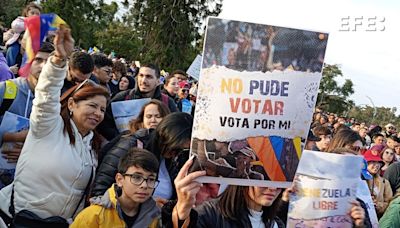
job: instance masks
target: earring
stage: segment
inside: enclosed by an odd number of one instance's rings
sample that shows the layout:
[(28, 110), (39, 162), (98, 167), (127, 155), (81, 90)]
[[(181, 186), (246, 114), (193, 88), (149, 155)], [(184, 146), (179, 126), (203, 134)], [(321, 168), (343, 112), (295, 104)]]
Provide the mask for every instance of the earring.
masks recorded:
[(73, 113), (73, 112), (71, 109), (69, 113), (70, 115), (71, 117)]

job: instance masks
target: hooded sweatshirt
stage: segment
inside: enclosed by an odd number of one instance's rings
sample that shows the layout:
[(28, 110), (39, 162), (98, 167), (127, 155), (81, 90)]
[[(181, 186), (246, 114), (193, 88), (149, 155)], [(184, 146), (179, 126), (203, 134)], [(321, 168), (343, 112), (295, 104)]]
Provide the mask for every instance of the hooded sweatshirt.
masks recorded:
[[(80, 213), (79, 213), (70, 227), (72, 228), (79, 227), (85, 227), (89, 228), (94, 227), (102, 227), (106, 228), (111, 227), (127, 227), (122, 215), (122, 210), (117, 199), (115, 188), (115, 185), (112, 185), (103, 196), (95, 198), (92, 202), (92, 205), (85, 209)], [(150, 197), (149, 199), (140, 205), (140, 209), (138, 213), (137, 217), (132, 227), (138, 227), (142, 228), (147, 227), (157, 227), (160, 215), (160, 209), (156, 206), (156, 202)]]

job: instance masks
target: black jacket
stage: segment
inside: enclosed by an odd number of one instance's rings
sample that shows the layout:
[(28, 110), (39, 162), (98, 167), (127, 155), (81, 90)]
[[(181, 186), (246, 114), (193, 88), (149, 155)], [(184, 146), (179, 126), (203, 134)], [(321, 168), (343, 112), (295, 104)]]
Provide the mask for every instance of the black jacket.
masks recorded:
[[(251, 223), (249, 218), (244, 211), (240, 214), (244, 215), (237, 219), (245, 225), (240, 225), (232, 220), (226, 218), (221, 214), (217, 204), (219, 200), (218, 198), (203, 203), (199, 206), (191, 210), (189, 227), (203, 227), (208, 228), (212, 227), (229, 228), (241, 227), (248, 228), (252, 228)], [(162, 219), (164, 227), (172, 227), (172, 210), (176, 203), (176, 201), (171, 201), (164, 205), (162, 209)], [(274, 227), (275, 222), (279, 228), (285, 228), (285, 225), (279, 217), (274, 217), (274, 220), (264, 226), (270, 228)]]
[[(145, 98), (139, 90), (136, 82), (136, 85), (134, 89), (123, 91), (115, 95), (113, 99), (108, 103), (104, 119), (97, 128), (97, 131), (108, 140), (110, 140), (117, 136), (119, 132), (116, 126), (112, 112), (111, 104), (112, 102), (137, 99)], [(162, 101), (161, 86), (157, 86), (154, 94), (152, 98)], [(175, 103), (172, 99), (168, 97), (168, 107), (171, 112), (176, 112), (177, 110)]]
[(148, 142), (150, 135), (150, 131), (147, 129), (140, 129), (133, 135), (123, 135), (116, 139), (111, 141), (112, 146), (108, 145), (104, 146), (107, 148), (111, 148), (107, 151), (103, 151), (103, 158), (100, 164), (96, 174), (91, 193), (91, 196), (102, 196), (115, 181), (115, 176), (118, 170), (118, 165), (120, 158), (126, 154), (129, 149), (133, 147), (137, 147), (137, 141), (140, 140), (144, 145)]

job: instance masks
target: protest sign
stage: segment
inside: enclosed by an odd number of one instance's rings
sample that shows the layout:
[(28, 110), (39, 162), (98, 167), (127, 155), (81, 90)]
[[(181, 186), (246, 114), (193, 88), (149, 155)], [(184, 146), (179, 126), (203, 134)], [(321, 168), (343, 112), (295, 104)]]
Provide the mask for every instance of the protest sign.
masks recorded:
[[(14, 133), (29, 129), (29, 119), (19, 115), (6, 111), (3, 117), (0, 127), (0, 137), (2, 138), (5, 132), (6, 133)], [(15, 169), (16, 163), (10, 163), (2, 156), (0, 156), (0, 169)], [(1, 147), (1, 151), (5, 150), (9, 150), (13, 148), (14, 148), (14, 143), (4, 142), (2, 142)]]
[(357, 196), (363, 162), (363, 157), (361, 156), (309, 151), (305, 150), (302, 155), (297, 171), (295, 179), (295, 187), (296, 191), (292, 195), (289, 203), (288, 222), (287, 227), (352, 227), (352, 221), (348, 214), (351, 207), (350, 200), (354, 200)]
[(335, 181), (314, 179), (308, 178), (303, 178), (296, 186), (296, 194), (290, 197), (288, 222), (287, 227), (311, 227), (321, 227), (341, 228), (352, 227), (352, 220), (348, 213), (351, 207), (351, 200), (355, 199), (357, 186), (357, 182), (346, 180), (348, 179), (343, 179)]
[(354, 155), (344, 155), (332, 153), (310, 151), (305, 149), (303, 153), (296, 173), (302, 175), (320, 179), (327, 179), (334, 180), (344, 178), (353, 179), (358, 181), (360, 178), (363, 165), (363, 157)]
[(200, 75), (201, 63), (202, 59), (201, 55), (197, 55), (196, 57), (188, 69), (186, 73), (193, 78), (195, 78), (198, 82)]
[(124, 101), (113, 102), (111, 103), (112, 111), (116, 125), (117, 129), (122, 133), (124, 131), (129, 130), (129, 121), (136, 118), (140, 112), (142, 107), (146, 104), (152, 100), (149, 98), (145, 98), (141, 99), (137, 99)]
[(368, 211), (368, 212), (372, 227), (375, 228), (379, 228), (379, 224), (378, 219), (373, 201), (372, 199), (370, 190), (369, 190), (367, 182), (364, 180), (359, 180), (356, 196), (364, 202)]
[[(197, 179), (202, 182), (281, 187), (288, 187), (294, 176), (302, 151), (302, 144), (307, 136), (318, 91), (328, 34), (324, 33), (213, 18), (209, 18), (204, 47), (202, 67), (198, 89), (191, 148), (191, 153), (196, 157), (191, 171), (202, 169), (207, 170), (207, 176)], [(255, 50), (252, 44), (257, 44)]]

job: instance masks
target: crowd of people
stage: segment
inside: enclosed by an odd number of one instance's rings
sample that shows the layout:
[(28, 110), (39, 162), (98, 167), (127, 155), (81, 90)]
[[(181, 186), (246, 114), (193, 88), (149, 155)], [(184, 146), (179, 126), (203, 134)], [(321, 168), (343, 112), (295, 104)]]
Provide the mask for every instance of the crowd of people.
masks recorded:
[(336, 115), (333, 113), (326, 113), (318, 110), (314, 114), (312, 123), (307, 142), (306, 149), (316, 151), (331, 152), (339, 147), (344, 147), (352, 150), (363, 156), (366, 162), (366, 167), (369, 174), (362, 177), (367, 181), (378, 218), (380, 218), (380, 223), (382, 227), (396, 227), (400, 225), (399, 221), (394, 220), (399, 212), (398, 202), (397, 198), (400, 192), (400, 175), (398, 171), (400, 167), (400, 133), (394, 125), (389, 123), (382, 127), (374, 124), (368, 125), (364, 122), (358, 122), (353, 118), (347, 118)]
[[(21, 66), (25, 47), (23, 39), (24, 26), (18, 23), (25, 17), (41, 14), (42, 9), (38, 4), (30, 3), (13, 23), (5, 39), (5, 58), (0, 52), (0, 122), (13, 120), (4, 118), (8, 112), (29, 119), (29, 129), (20, 129), (16, 132), (0, 131), (1, 154), (0, 161), (0, 226), (14, 227), (223, 227), (285, 227), (290, 196), (296, 188), (283, 189), (267, 187), (229, 186), (221, 192), (218, 184), (199, 184), (195, 178), (205, 175), (205, 171), (187, 173), (193, 161), (189, 157), (189, 153), (197, 91), (197, 82), (181, 70), (161, 73), (157, 65), (150, 63), (127, 62), (123, 59), (112, 58), (102, 53), (89, 53), (83, 50), (77, 50), (69, 28), (62, 25), (52, 37), (43, 42), (32, 63), (28, 77), (18, 77), (18, 70)], [(400, 209), (400, 144), (395, 126), (389, 124), (382, 128), (318, 111), (314, 115), (310, 133), (305, 145), (306, 149), (336, 153), (341, 148), (364, 157), (367, 163), (368, 175), (362, 177), (367, 181), (382, 227), (395, 227), (400, 225), (396, 215)], [(150, 97), (149, 102), (142, 107), (138, 116), (130, 121), (129, 130), (121, 132), (117, 129), (112, 109), (112, 102), (135, 100)], [(353, 202), (349, 214), (355, 227), (371, 227), (365, 203), (358, 200)], [(237, 25), (230, 25), (232, 31), (241, 30)]]
[(314, 72), (321, 72), (323, 60), (328, 34), (285, 28), (274, 26), (268, 26), (237, 21), (225, 21), (214, 18), (209, 18), (208, 31), (206, 35), (207, 44), (204, 49), (203, 65), (207, 67), (214, 65), (222, 66), (241, 71), (266, 71), (283, 70), (291, 68), (297, 71)]

